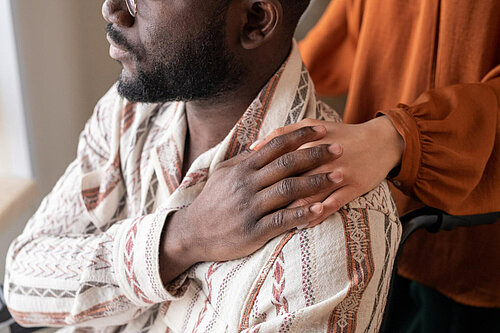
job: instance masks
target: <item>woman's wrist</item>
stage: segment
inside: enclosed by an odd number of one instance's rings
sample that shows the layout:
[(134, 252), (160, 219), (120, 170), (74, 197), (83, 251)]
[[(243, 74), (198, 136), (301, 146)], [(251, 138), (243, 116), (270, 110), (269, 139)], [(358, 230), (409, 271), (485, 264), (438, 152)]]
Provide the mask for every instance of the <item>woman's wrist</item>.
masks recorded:
[(380, 116), (370, 121), (374, 131), (373, 138), (380, 140), (383, 145), (383, 148), (386, 154), (390, 168), (390, 173), (397, 173), (400, 167), (405, 147), (405, 143), (403, 137), (401, 136), (392, 122), (387, 116)]

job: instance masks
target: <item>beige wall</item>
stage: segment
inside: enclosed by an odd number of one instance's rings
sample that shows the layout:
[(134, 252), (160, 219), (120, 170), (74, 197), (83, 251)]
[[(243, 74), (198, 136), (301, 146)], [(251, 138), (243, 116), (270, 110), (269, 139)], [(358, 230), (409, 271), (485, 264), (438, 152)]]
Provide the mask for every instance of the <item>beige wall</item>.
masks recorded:
[(300, 40), (304, 38), (309, 30), (310, 30), (321, 16), (324, 11), (330, 2), (332, 0), (311, 0), (311, 4), (299, 23), (299, 25), (295, 34), (297, 39)]
[(16, 26), (22, 80), (29, 132), (34, 173), (41, 194), (50, 190), (69, 162), (74, 158), (78, 135), (91, 113), (96, 102), (116, 79), (119, 68), (108, 56), (108, 47), (104, 31), (105, 23), (101, 16), (101, 1), (63, 0), (13, 0), (15, 26)]
[[(297, 29), (296, 33), (296, 37), (299, 41), (304, 38), (309, 30), (314, 26), (317, 21), (321, 16), (331, 1), (336, 1), (334, 0), (312, 0), (310, 6), (307, 11), (304, 15)], [(341, 96), (320, 96), (321, 99), (335, 109), (339, 114), (343, 115), (344, 110), (347, 100), (347, 95)]]
[(2, 106), (2, 102), (0, 98), (0, 156), (3, 156), (4, 158), (0, 160), (0, 175), (4, 175), (8, 173), (10, 170), (10, 165), (6, 159), (5, 157), (10, 158), (10, 151), (8, 145), (8, 139), (6, 135), (6, 129), (5, 125), (3, 112), (5, 112)]

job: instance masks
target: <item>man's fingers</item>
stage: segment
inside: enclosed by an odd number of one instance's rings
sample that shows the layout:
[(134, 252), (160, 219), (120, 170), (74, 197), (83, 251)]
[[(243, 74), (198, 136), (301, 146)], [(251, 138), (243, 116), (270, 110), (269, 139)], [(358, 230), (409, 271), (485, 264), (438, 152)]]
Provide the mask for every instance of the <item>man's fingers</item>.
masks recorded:
[(314, 221), (323, 214), (324, 208), (321, 203), (315, 203), (310, 205), (293, 208), (288, 208), (277, 211), (264, 217), (259, 221), (257, 226), (261, 237), (267, 239), (273, 238), (291, 229), (304, 226)]
[(279, 157), (267, 165), (257, 172), (255, 180), (257, 185), (263, 188), (277, 182), (282, 179), (301, 174), (307, 171), (318, 173), (312, 170), (323, 164), (331, 161), (339, 157), (339, 150), (336, 145), (319, 145), (311, 148), (297, 150), (286, 154)]
[(337, 187), (342, 185), (343, 177), (338, 177), (338, 173), (334, 173), (320, 174), (302, 177), (288, 178), (282, 180), (264, 189), (257, 193), (258, 207), (264, 212), (270, 212), (285, 206), (298, 199), (314, 195), (319, 192), (323, 192), (327, 190), (333, 191)]
[(289, 133), (273, 138), (258, 151), (253, 154), (248, 160), (252, 168), (259, 169), (273, 161), (277, 158), (285, 154), (295, 150), (304, 144), (312, 141), (316, 141), (322, 138), (326, 133), (326, 128), (323, 126), (316, 126), (312, 127), (303, 127)]
[(290, 133), (302, 127), (314, 126), (319, 124), (322, 122), (314, 119), (305, 118), (299, 122), (275, 129), (273, 132), (263, 139), (258, 141), (250, 148), (253, 150), (259, 150), (265, 145), (270, 142), (273, 138)]
[(254, 152), (249, 150), (245, 150), (239, 154), (225, 161), (223, 161), (218, 164), (217, 163), (216, 169), (218, 169), (226, 167), (230, 167), (237, 164), (246, 159)]
[(323, 202), (332, 192), (332, 190), (328, 190), (326, 191), (320, 192), (311, 196), (310, 196), (296, 200), (289, 204), (288, 207), (291, 208), (298, 207), (311, 204), (315, 202)]
[(305, 125), (300, 123), (295, 123), (284, 127), (278, 128), (272, 131), (268, 136), (261, 140), (260, 140), (253, 145), (251, 147), (252, 150), (256, 150), (257, 152), (259, 150), (270, 141), (274, 138), (282, 135), (290, 133), (298, 129), (298, 128), (305, 127)]
[[(323, 202), (323, 212), (318, 215), (316, 219), (303, 226), (303, 228), (310, 228), (320, 224), (324, 221), (330, 216), (334, 214), (348, 203), (358, 197), (355, 190), (352, 186), (345, 186), (338, 189), (325, 200)], [(291, 205), (291, 207), (295, 204), (299, 204), (304, 201), (301, 199)], [(313, 196), (314, 200), (316, 200), (318, 196)], [(308, 198), (309, 202), (312, 198)]]

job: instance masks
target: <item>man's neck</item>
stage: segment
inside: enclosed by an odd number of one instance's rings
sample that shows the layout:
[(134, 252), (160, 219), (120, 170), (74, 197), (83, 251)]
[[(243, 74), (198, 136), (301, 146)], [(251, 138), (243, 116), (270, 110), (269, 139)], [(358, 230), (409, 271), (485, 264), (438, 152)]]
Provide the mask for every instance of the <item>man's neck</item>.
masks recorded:
[(188, 128), (185, 145), (183, 169), (184, 175), (196, 158), (204, 152), (215, 146), (223, 140), (241, 117), (269, 79), (274, 74), (276, 70), (272, 70), (258, 78), (251, 80), (245, 80), (245, 83), (239, 89), (218, 98), (196, 101), (186, 103), (186, 112)]
[(248, 107), (258, 94), (264, 84), (259, 84), (259, 86), (251, 89), (244, 89), (227, 94), (216, 99), (192, 102), (186, 103), (186, 111), (190, 137), (190, 141), (198, 146), (207, 150), (217, 144), (222, 140), (241, 117)]
[(209, 99), (193, 101), (186, 103), (186, 110), (188, 129), (185, 145), (183, 169), (183, 176), (187, 171), (196, 158), (204, 152), (215, 146), (223, 140), (234, 126), (271, 77), (275, 74), (289, 54), (291, 49), (291, 40), (290, 45), (286, 48), (281, 49), (283, 52), (268, 51), (252, 57), (252, 63), (247, 66), (249, 70), (246, 77), (242, 80), (243, 84), (237, 89), (224, 95)]
[(241, 89), (212, 100), (195, 101), (186, 103), (186, 111), (188, 130), (186, 137), (184, 156), (183, 174), (185, 174), (196, 158), (204, 152), (215, 146), (223, 140), (241, 117), (260, 91), (267, 80), (252, 87), (246, 85)]

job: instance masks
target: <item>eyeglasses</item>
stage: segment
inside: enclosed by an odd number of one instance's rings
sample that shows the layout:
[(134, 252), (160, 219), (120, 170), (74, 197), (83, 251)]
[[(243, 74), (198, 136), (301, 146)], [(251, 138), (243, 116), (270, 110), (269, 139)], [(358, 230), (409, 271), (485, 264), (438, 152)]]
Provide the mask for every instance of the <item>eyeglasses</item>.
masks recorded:
[(137, 14), (137, 0), (125, 0), (128, 10), (131, 16), (135, 18)]

